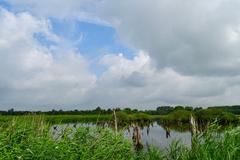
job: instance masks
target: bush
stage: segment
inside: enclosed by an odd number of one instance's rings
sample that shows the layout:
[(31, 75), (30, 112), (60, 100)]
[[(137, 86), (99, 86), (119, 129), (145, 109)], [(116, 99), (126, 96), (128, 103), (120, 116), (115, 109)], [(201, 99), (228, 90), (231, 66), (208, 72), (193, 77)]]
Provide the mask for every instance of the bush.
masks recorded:
[(163, 120), (173, 122), (173, 121), (178, 122), (183, 122), (188, 123), (190, 118), (190, 116), (192, 113), (191, 111), (185, 110), (175, 110), (173, 111), (169, 114), (163, 117)]
[(204, 109), (206, 110), (201, 110), (196, 112), (195, 114), (198, 119), (206, 122), (209, 121), (211, 122), (216, 120), (216, 119), (221, 123), (231, 122), (235, 122), (238, 121), (237, 115), (236, 117), (234, 114), (227, 112), (224, 111), (220, 109)]

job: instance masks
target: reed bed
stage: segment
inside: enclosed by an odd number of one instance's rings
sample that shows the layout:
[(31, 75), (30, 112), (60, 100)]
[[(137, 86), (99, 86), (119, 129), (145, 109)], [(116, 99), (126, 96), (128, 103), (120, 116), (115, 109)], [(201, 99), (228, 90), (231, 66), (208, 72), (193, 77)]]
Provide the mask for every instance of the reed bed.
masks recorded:
[(219, 127), (212, 125), (205, 131), (194, 136), (193, 137), (192, 148), (187, 148), (178, 141), (173, 142), (166, 150), (161, 150), (152, 146), (139, 151), (135, 151), (131, 139), (126, 139), (121, 131), (116, 134), (112, 129), (99, 127), (81, 127), (77, 128), (73, 136), (69, 136), (72, 132), (71, 128), (66, 129), (58, 140), (54, 139), (50, 130), (51, 124), (46, 122), (44, 117), (35, 116), (31, 117), (27, 116), (26, 117), (14, 118), (10, 121), (0, 124), (0, 159), (8, 160), (17, 159), (54, 159), (59, 160), (63, 159), (78, 160), (76, 159), (85, 160), (159, 160), (163, 159), (170, 160), (190, 160), (194, 159), (205, 160), (213, 159), (220, 160), (236, 160), (240, 159), (240, 127), (229, 128), (223, 131), (219, 132)]

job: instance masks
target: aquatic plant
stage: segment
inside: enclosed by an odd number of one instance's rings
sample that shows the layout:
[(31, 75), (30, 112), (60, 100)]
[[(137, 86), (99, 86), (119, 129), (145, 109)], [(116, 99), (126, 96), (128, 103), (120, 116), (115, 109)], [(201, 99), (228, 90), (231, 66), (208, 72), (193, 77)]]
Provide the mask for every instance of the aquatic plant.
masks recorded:
[(0, 124), (0, 159), (8, 160), (17, 159), (69, 159), (76, 160), (74, 159), (89, 160), (136, 160), (159, 160), (163, 159), (170, 160), (190, 160), (194, 159), (199, 160), (207, 160), (211, 159), (224, 160), (238, 160), (240, 156), (240, 127), (230, 128), (223, 131), (219, 132), (219, 128), (216, 124), (208, 126), (208, 128), (203, 132), (196, 134), (193, 138), (192, 148), (188, 148), (178, 141), (173, 142), (166, 150), (161, 150), (152, 146), (138, 151), (134, 150), (132, 141), (130, 139), (126, 139), (121, 131), (116, 134), (113, 129), (98, 127), (78, 127), (73, 135), (71, 127), (64, 130), (59, 139), (54, 139), (52, 134), (50, 131), (51, 124), (47, 123), (46, 122), (43, 117), (25, 116), (27, 117), (15, 118), (10, 121)]

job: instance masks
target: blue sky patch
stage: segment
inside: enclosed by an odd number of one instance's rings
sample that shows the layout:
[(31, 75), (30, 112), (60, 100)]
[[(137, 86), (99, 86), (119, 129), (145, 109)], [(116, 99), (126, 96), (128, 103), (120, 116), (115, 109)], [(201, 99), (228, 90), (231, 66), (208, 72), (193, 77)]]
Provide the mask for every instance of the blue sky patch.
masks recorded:
[[(81, 21), (74, 19), (66, 19), (48, 18), (52, 26), (52, 32), (54, 33), (63, 39), (66, 46), (73, 48), (87, 59), (89, 60), (90, 64), (90, 70), (98, 76), (102, 74), (106, 69), (106, 67), (99, 64), (99, 60), (106, 54), (117, 54), (122, 53), (124, 57), (131, 59), (135, 56), (136, 51), (121, 42), (118, 37), (116, 30), (112, 27), (104, 25), (86, 22)], [(58, 44), (48, 39), (41, 33), (34, 34), (34, 38), (45, 47), (49, 47)], [(18, 12), (18, 8), (16, 6), (12, 6), (8, 3), (4, 1), (0, 1), (0, 6), (6, 9), (15, 13)]]
[(111, 27), (107, 26), (73, 20), (62, 20), (50, 18), (51, 22), (54, 33), (61, 37), (63, 37), (72, 44), (75, 49), (82, 54), (85, 58), (89, 59), (91, 63), (90, 70), (99, 76), (107, 68), (98, 64), (99, 59), (106, 54), (117, 54), (122, 53), (126, 57), (130, 59), (134, 58), (134, 53), (136, 53), (135, 49), (130, 49), (123, 44), (118, 40), (117, 34), (115, 29)]

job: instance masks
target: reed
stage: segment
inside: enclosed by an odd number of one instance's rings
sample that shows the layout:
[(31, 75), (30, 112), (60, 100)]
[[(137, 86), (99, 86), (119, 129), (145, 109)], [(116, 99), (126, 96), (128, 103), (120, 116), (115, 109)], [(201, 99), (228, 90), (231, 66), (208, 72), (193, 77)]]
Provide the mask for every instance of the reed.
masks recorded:
[(207, 160), (211, 159), (222, 160), (238, 160), (240, 156), (240, 127), (229, 128), (220, 132), (219, 127), (215, 124), (211, 125), (203, 132), (197, 134), (192, 138), (195, 138), (195, 144), (193, 148), (187, 148), (178, 141), (174, 142), (165, 150), (161, 150), (151, 146), (146, 149), (135, 151), (133, 147), (133, 143), (130, 139), (126, 139), (120, 130), (117, 134), (111, 128), (93, 127), (78, 127), (75, 132), (70, 128), (65, 129), (60, 138), (56, 140), (50, 131), (51, 124), (46, 122), (44, 117), (36, 116), (15, 118), (10, 121), (0, 124), (0, 159), (8, 160), (19, 159), (64, 159), (98, 160), (159, 160), (163, 159), (170, 160), (190, 160), (194, 159), (199, 160)]

